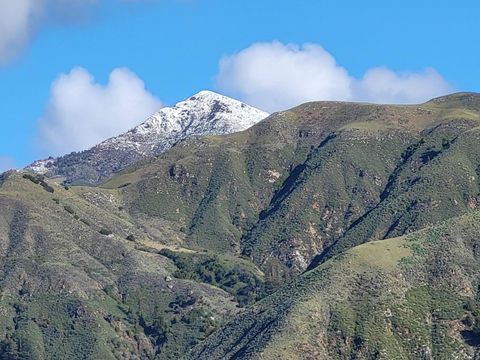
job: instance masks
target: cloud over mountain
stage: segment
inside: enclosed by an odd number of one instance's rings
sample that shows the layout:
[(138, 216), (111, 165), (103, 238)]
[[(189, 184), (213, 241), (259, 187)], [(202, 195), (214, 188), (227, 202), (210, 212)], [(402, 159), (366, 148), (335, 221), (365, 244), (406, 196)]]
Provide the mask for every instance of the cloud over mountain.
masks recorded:
[(50, 98), (45, 113), (39, 121), (39, 128), (38, 141), (41, 148), (49, 155), (56, 155), (88, 148), (107, 138), (129, 130), (162, 107), (162, 102), (146, 90), (144, 82), (135, 74), (126, 68), (118, 68), (113, 70), (106, 85), (98, 84), (92, 75), (85, 68), (74, 68), (70, 73), (61, 75), (53, 82)]
[(307, 101), (322, 100), (364, 101), (379, 103), (416, 103), (450, 92), (453, 87), (437, 72), (431, 68), (418, 72), (397, 73), (387, 68), (379, 67), (371, 68), (359, 79), (354, 77), (343, 67), (336, 62), (334, 56), (317, 44), (286, 45), (276, 41), (269, 43), (256, 43), (238, 53), (221, 58), (216, 84), (224, 91), (266, 111), (275, 111), (285, 109)]

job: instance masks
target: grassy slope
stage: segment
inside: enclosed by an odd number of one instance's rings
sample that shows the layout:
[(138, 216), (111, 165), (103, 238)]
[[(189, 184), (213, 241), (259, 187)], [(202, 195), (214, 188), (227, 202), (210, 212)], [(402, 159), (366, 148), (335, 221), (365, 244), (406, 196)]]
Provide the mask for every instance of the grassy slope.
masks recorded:
[(480, 211), (473, 212), (406, 236), (363, 244), (327, 261), (315, 269), (304, 274), (234, 319), (193, 351), (189, 358), (196, 359), (352, 359), (472, 359), (478, 351), (480, 316), (477, 290), (480, 279), (479, 244)]
[(480, 95), (456, 94), (416, 106), (392, 106), (323, 102), (306, 104), (286, 112), (276, 114), (245, 132), (222, 137), (210, 137), (193, 139), (179, 144), (166, 154), (139, 164), (104, 184), (105, 188), (116, 189), (120, 187), (130, 215), (154, 228), (169, 229), (169, 233), (159, 233), (159, 238), (168, 239), (179, 246), (247, 256), (260, 266), (271, 283), (278, 283), (351, 247), (371, 239), (398, 236), (451, 217), (460, 215), (477, 206), (480, 192), (479, 187), (480, 151), (477, 146), (480, 115)]
[[(194, 356), (209, 358), (262, 356), (268, 358), (304, 356), (349, 359), (353, 353), (362, 358), (414, 358), (423, 355), (471, 352), (458, 332), (446, 333), (447, 327), (465, 331), (475, 341), (476, 304), (468, 301), (474, 299), (476, 261), (473, 249), (475, 226), (468, 216), (451, 223), (452, 238), (429, 242), (437, 232), (400, 237), (405, 234), (472, 211), (480, 204), (478, 132), (480, 96), (461, 94), (435, 100), (420, 106), (390, 106), (336, 103), (311, 103), (273, 116), (245, 132), (222, 137), (204, 137), (185, 141), (159, 157), (143, 161), (98, 188), (75, 187), (68, 190), (50, 183), (43, 187), (13, 172), (0, 181), (0, 230), (2, 310), (0, 352), (27, 353), (34, 358), (55, 357), (131, 358), (140, 357), (178, 358), (238, 311), (232, 297), (244, 306), (271, 292), (264, 280), (277, 285), (310, 267), (317, 267), (253, 306), (198, 349)], [(367, 241), (390, 237), (397, 239), (357, 246)], [(445, 315), (435, 310), (446, 305)]]
[[(22, 173), (8, 173), (0, 182), (0, 206), (2, 213), (0, 220), (0, 287), (1, 291), (0, 334), (0, 353), (11, 359), (23, 358), (42, 359), (67, 358), (71, 359), (92, 358), (99, 359), (176, 358), (215, 329), (227, 315), (237, 311), (231, 295), (217, 287), (177, 278), (173, 275), (179, 270), (168, 258), (158, 254), (156, 250), (144, 245), (154, 241), (146, 233), (131, 221), (128, 215), (117, 207), (121, 200), (114, 191), (74, 188), (67, 190), (50, 182), (53, 194), (40, 185), (22, 177)], [(125, 240), (131, 234), (139, 241)]]

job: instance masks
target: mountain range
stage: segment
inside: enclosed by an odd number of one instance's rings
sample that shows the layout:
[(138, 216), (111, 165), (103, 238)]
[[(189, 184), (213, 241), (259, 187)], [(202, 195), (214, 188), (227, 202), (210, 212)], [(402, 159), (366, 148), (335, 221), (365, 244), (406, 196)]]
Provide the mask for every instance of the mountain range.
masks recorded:
[(480, 94), (457, 93), (416, 105), (384, 105), (337, 102), (313, 102), (270, 115), (214, 93), (202, 92), (170, 109), (163, 109), (140, 126), (84, 152), (35, 163), (24, 171), (9, 171), (0, 177), (0, 296), (0, 358), (11, 359), (474, 359), (480, 358), (480, 178)]
[(143, 158), (160, 154), (170, 148), (175, 144), (191, 136), (226, 134), (245, 130), (268, 116), (268, 114), (238, 101), (210, 91), (202, 91), (170, 108), (163, 108), (145, 121), (128, 132), (104, 141), (90, 149), (77, 153), (73, 153), (57, 158), (52, 158), (36, 161), (26, 169), (52, 177), (63, 177), (66, 184), (85, 185), (91, 185), (96, 184)]

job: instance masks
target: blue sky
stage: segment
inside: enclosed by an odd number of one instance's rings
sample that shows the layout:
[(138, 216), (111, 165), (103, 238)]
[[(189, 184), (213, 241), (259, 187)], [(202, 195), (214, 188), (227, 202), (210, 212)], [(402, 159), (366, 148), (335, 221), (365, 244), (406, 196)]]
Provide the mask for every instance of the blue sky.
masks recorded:
[[(239, 98), (269, 111), (281, 109), (305, 100), (362, 100), (380, 102), (410, 102), (450, 91), (480, 91), (480, 49), (478, 21), (480, 5), (473, 1), (454, 2), (414, 1), (391, 2), (379, 1), (345, 1), (328, 2), (309, 0), (287, 1), (259, 0), (88, 0), (92, 3), (71, 11), (64, 0), (41, 0), (55, 3), (44, 8), (34, 24), (27, 24), (28, 35), (17, 41), (17, 49), (5, 56), (0, 68), (0, 167), (10, 165), (22, 166), (39, 157), (81, 149), (77, 146), (90, 145), (88, 141), (69, 148), (67, 143), (75, 143), (57, 128), (87, 118), (91, 119), (94, 132), (102, 118), (117, 113), (107, 109), (95, 114), (96, 105), (84, 114), (81, 106), (52, 92), (60, 75), (66, 76), (62, 90), (79, 82), (68, 82), (73, 68), (82, 67), (85, 76), (90, 75), (99, 86), (108, 86), (110, 73), (116, 68), (125, 68), (144, 82), (145, 88), (134, 90), (146, 114), (161, 104), (170, 105), (203, 89), (216, 90)], [(116, 98), (99, 91), (80, 99), (87, 106), (94, 101), (113, 103)], [(129, 116), (121, 126), (128, 127), (143, 120), (143, 112), (126, 109)], [(263, 63), (269, 54), (284, 59), (274, 70)], [(305, 77), (305, 86), (284, 75), (291, 68), (296, 68), (295, 78)], [(112, 122), (112, 134), (124, 129), (114, 120), (104, 120)], [(58, 147), (49, 147), (55, 136), (65, 142)], [(386, 78), (391, 79), (387, 89), (398, 89), (384, 96)], [(340, 84), (334, 88), (317, 84), (322, 82)], [(0, 0), (0, 10), (10, 0)], [(379, 67), (390, 72), (368, 71)], [(271, 78), (279, 78), (280, 87)], [(111, 133), (98, 131), (99, 136)], [(419, 87), (427, 90), (418, 94)], [(325, 67), (327, 75), (320, 75)], [(303, 44), (315, 44), (309, 48)]]

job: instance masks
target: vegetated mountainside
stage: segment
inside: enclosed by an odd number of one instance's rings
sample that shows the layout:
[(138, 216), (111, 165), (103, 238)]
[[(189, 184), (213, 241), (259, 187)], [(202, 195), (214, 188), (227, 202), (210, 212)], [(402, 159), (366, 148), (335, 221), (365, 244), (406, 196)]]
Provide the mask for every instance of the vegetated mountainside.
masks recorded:
[(473, 210), (467, 214), (402, 237), (371, 242), (355, 247), (326, 261), (316, 268), (300, 276), (273, 294), (233, 318), (230, 323), (201, 343), (189, 354), (188, 359), (371, 359), (477, 359), (480, 354), (480, 305), (478, 292), (480, 277), (480, 210)]
[(144, 122), (126, 133), (107, 140), (86, 151), (34, 162), (27, 169), (43, 174), (49, 177), (65, 177), (65, 184), (88, 185), (96, 184), (137, 161), (147, 156), (157, 155), (167, 150), (177, 142), (192, 136), (226, 134), (244, 130), (264, 119), (268, 114), (238, 101), (209, 91), (202, 91), (186, 100), (181, 102), (170, 108), (163, 108)]
[(478, 240), (480, 213), (480, 147), (480, 95), (463, 93), (439, 98), (421, 105), (397, 106), (327, 102), (310, 103), (272, 116), (243, 132), (227, 135), (188, 138), (157, 157), (145, 158), (97, 187), (64, 187), (42, 175), (26, 172), (8, 172), (0, 177), (0, 359), (48, 359), (247, 359), (251, 358), (348, 359), (477, 359), (480, 328)]
[(249, 257), (264, 271), (269, 283), (276, 284), (317, 266), (332, 256), (367, 241), (399, 236), (449, 218), (463, 214), (477, 207), (480, 202), (479, 176), (480, 170), (480, 94), (461, 93), (436, 99), (421, 105), (397, 106), (328, 102), (309, 103), (287, 111), (275, 114), (246, 131), (226, 136), (214, 136), (190, 139), (176, 145), (172, 150), (153, 159), (141, 162), (105, 183), (104, 188), (120, 189), (129, 213), (144, 226), (161, 230), (158, 237), (193, 248), (205, 249)]
[(248, 261), (204, 252), (199, 253), (179, 247), (170, 247), (160, 244), (132, 220), (122, 208), (119, 192), (90, 188), (65, 188), (38, 175), (10, 171), (0, 177), (0, 359), (177, 359), (193, 346), (206, 337), (239, 310), (239, 306), (253, 301), (248, 296), (253, 291), (262, 287), (263, 274)]

